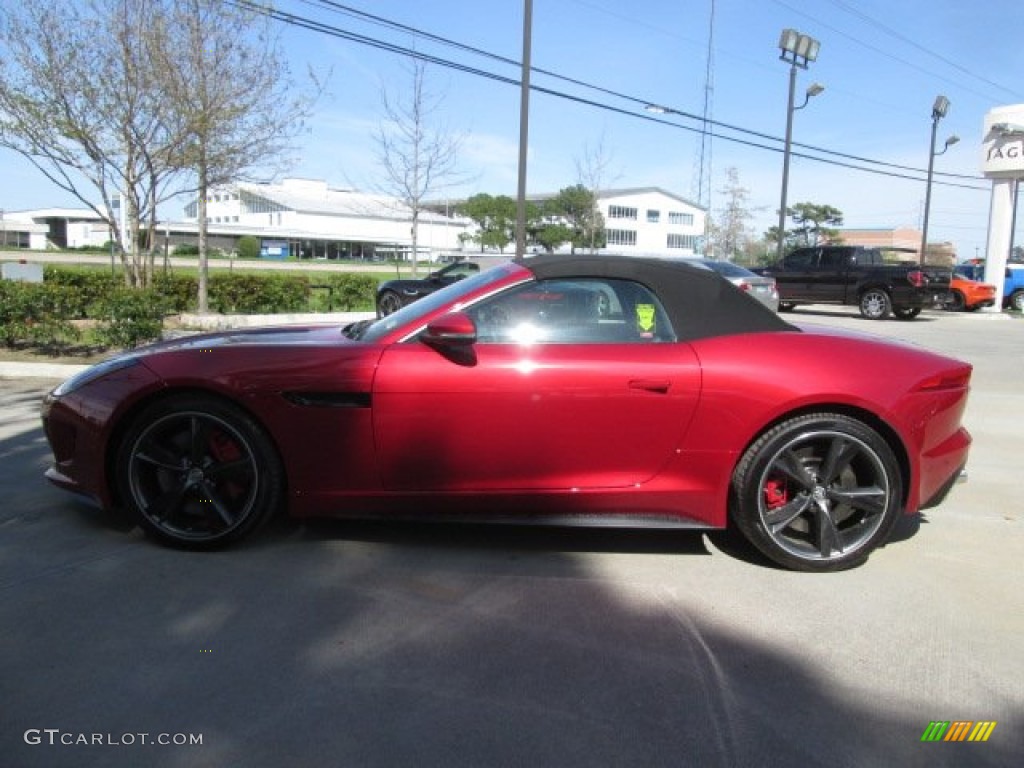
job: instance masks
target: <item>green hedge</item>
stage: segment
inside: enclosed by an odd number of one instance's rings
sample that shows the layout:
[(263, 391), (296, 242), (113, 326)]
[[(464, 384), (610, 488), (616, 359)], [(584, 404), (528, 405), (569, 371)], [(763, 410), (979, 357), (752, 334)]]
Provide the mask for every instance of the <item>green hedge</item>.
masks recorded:
[(125, 284), (121, 275), (115, 275), (106, 269), (46, 266), (44, 270), (44, 285), (51, 286), (63, 290), (69, 318), (78, 319), (90, 317), (89, 308)]
[(79, 336), (77, 329), (70, 321), (76, 314), (72, 311), (73, 293), (58, 285), (0, 280), (0, 337), (7, 346), (26, 344), (52, 350), (64, 349), (75, 342)]
[(215, 273), (210, 275), (208, 285), (208, 301), (211, 310), (226, 314), (267, 314), (305, 311), (311, 290), (308, 278), (289, 276)]
[[(112, 347), (132, 347), (160, 337), (164, 316), (197, 311), (198, 277), (188, 274), (155, 274), (152, 288), (143, 291), (125, 289), (121, 277), (96, 268), (46, 266), (43, 284), (0, 280), (0, 340), (8, 346), (28, 345), (60, 350), (82, 340), (82, 334), (72, 321), (91, 320), (93, 342)], [(311, 311), (342, 311), (373, 310), (377, 280), (371, 276), (349, 273), (286, 275), (220, 272), (209, 275), (208, 302), (211, 311), (227, 314), (269, 314)]]

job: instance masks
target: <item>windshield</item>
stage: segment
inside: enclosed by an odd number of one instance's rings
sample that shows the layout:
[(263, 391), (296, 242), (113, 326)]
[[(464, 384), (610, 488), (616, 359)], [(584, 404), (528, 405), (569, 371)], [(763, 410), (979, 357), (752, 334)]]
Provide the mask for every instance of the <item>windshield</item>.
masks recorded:
[(356, 340), (370, 342), (377, 341), (398, 327), (408, 324), (415, 324), (416, 320), (426, 316), (448, 303), (457, 303), (459, 298), (506, 277), (511, 269), (511, 265), (504, 265), (486, 270), (461, 280), (420, 299), (385, 317), (371, 322), (358, 323), (346, 328), (346, 335)]
[(711, 269), (726, 277), (749, 277), (754, 274), (749, 270), (729, 262), (715, 261), (717, 262), (705, 262), (706, 266)]

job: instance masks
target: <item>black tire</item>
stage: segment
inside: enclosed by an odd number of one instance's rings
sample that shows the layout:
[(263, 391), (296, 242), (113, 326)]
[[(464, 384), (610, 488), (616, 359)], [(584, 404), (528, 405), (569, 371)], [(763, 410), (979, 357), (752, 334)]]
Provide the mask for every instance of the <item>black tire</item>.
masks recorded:
[(953, 290), (950, 295), (950, 298), (946, 305), (947, 311), (962, 312), (967, 310), (966, 300), (961, 291)]
[(212, 549), (222, 547), (255, 531), (278, 509), (283, 495), (284, 475), (277, 452), (261, 427), (244, 411), (226, 401), (209, 396), (190, 394), (166, 398), (148, 407), (135, 418), (124, 437), (117, 453), (115, 471), (120, 500), (146, 533), (171, 546), (188, 549)]
[(730, 517), (742, 534), (771, 561), (793, 570), (816, 572), (840, 571), (863, 563), (874, 549), (886, 540), (901, 512), (902, 476), (892, 449), (880, 435), (864, 423), (841, 414), (817, 413), (792, 418), (763, 433), (746, 451), (733, 474)]
[(778, 312), (788, 312), (793, 311), (796, 305), (790, 302), (780, 302), (778, 306)]
[(867, 290), (860, 296), (859, 307), (861, 315), (867, 319), (876, 320), (884, 319), (888, 317), (891, 311), (892, 306), (890, 297), (884, 289), (878, 288), (872, 288)]
[(397, 311), (404, 306), (401, 297), (395, 291), (386, 290), (381, 293), (377, 300), (377, 304), (378, 316), (384, 317)]
[(1011, 309), (1024, 312), (1024, 290), (1016, 290), (1010, 297), (1008, 302)]
[(900, 320), (910, 320), (915, 318), (921, 313), (921, 308), (915, 308), (897, 308), (893, 310), (893, 314)]

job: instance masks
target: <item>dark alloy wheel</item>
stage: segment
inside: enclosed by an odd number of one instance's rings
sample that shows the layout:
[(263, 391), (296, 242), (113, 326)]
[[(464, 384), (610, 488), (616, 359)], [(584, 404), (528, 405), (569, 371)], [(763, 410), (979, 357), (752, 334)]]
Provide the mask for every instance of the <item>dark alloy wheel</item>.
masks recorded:
[(769, 430), (751, 445), (738, 465), (733, 477), (730, 516), (744, 536), (771, 560), (787, 568), (804, 571), (838, 571), (858, 565), (887, 538), (900, 513), (903, 480), (893, 452), (884, 439), (866, 424), (841, 414), (821, 413), (792, 418)]
[(961, 312), (967, 309), (965, 297), (964, 297), (963, 293), (957, 290), (953, 290), (950, 294), (950, 298), (946, 305), (947, 311)]
[(402, 299), (395, 291), (384, 291), (378, 298), (377, 306), (379, 316), (383, 317), (391, 314), (397, 311), (403, 307)]
[(859, 307), (861, 313), (865, 318), (874, 320), (883, 319), (889, 316), (891, 309), (891, 301), (889, 296), (885, 290), (880, 288), (873, 288), (864, 292), (860, 298)]
[(122, 442), (115, 462), (120, 500), (133, 513), (144, 530), (168, 545), (193, 549), (207, 549), (223, 546), (251, 532), (272, 515), (281, 500), (284, 476), (275, 449), (261, 428), (244, 411), (219, 399), (198, 395), (183, 395), (162, 400), (143, 411), (132, 424)]
[(893, 310), (893, 314), (899, 319), (904, 320), (908, 320), (916, 318), (920, 313), (922, 309), (915, 307), (911, 308), (897, 308)]

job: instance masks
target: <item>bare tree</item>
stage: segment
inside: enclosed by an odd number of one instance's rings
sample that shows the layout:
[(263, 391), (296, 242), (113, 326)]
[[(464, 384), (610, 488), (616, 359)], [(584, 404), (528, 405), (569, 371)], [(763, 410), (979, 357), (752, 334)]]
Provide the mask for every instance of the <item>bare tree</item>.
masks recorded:
[(152, 252), (146, 261), (143, 247), (151, 248), (152, 238), (140, 238), (142, 220), (153, 220), (174, 171), (167, 163), (170, 138), (161, 117), (159, 93), (154, 88), (146, 53), (149, 25), (161, 12), (160, 3), (143, 0), (91, 0), (83, 6), (51, 0), (35, 0), (9, 9), (0, 22), (0, 39), (7, 54), (0, 58), (0, 144), (21, 154), (58, 187), (73, 195), (104, 220), (121, 256), (126, 285), (144, 286), (151, 274)]
[(411, 90), (404, 99), (394, 99), (382, 88), (381, 97), (385, 117), (376, 134), (377, 158), (385, 173), (383, 191), (399, 199), (411, 212), (412, 274), (416, 277), (417, 271), (419, 219), (427, 197), (464, 180), (457, 172), (458, 158), (465, 134), (452, 133), (443, 126), (434, 126), (431, 121), (443, 103), (443, 97), (430, 93), (426, 87), (426, 63), (413, 59), (409, 67)]
[(606, 148), (604, 132), (602, 133), (594, 147), (584, 143), (582, 156), (576, 158), (575, 163), (578, 183), (591, 192), (595, 209), (583, 237), (591, 254), (605, 245), (604, 222), (597, 208), (602, 192), (618, 178), (620, 174), (611, 175), (610, 168), (614, 155)]
[(157, 206), (177, 193), (197, 193), (200, 255), (200, 311), (207, 311), (207, 227), (205, 205), (209, 188), (242, 179), (252, 168), (271, 174), (283, 164), (282, 156), (312, 109), (316, 93), (295, 90), (270, 28), (272, 20), (263, 6), (210, 0), (87, 0), (79, 5), (53, 0), (31, 0), (0, 19), (0, 37), (7, 54), (0, 58), (0, 144), (24, 155), (54, 184), (75, 196), (105, 221), (122, 256), (127, 285), (147, 285), (152, 275)]
[(291, 145), (304, 126), (319, 92), (319, 84), (312, 80), (313, 89), (297, 90), (271, 26), (272, 19), (255, 4), (227, 3), (216, 0), (176, 0), (163, 33), (155, 37), (152, 55), (158, 85), (173, 120), (173, 132), (177, 139), (176, 163), (191, 176), (191, 189), (196, 193), (199, 255), (199, 312), (208, 311), (208, 242), (207, 201), (211, 189), (245, 179), (255, 172), (271, 176), (288, 165)]
[(740, 185), (738, 169), (731, 167), (726, 170), (726, 184), (720, 191), (725, 197), (724, 207), (720, 210), (716, 221), (709, 228), (724, 259), (731, 260), (738, 254), (744, 252), (750, 233), (748, 222), (754, 217), (748, 207), (749, 190)]

